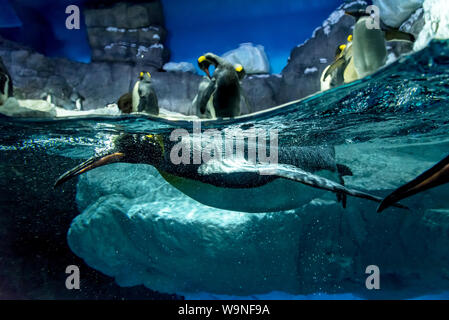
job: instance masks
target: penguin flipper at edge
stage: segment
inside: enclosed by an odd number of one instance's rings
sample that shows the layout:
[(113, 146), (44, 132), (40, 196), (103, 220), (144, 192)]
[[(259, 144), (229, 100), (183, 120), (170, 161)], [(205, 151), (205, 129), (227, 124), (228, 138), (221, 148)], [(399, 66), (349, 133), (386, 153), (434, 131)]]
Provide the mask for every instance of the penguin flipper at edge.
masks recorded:
[(392, 28), (388, 28), (390, 29), (385, 30), (385, 39), (388, 41), (404, 41), (415, 42), (416, 39), (414, 35), (406, 32), (401, 31), (397, 29)]
[[(240, 173), (244, 174), (250, 172), (257, 173), (261, 176), (269, 176), (291, 180), (315, 188), (332, 192), (338, 194), (342, 194), (369, 200), (380, 203), (382, 198), (360, 191), (346, 187), (338, 183), (304, 170), (292, 165), (282, 164), (270, 164), (246, 165), (239, 163), (239, 166), (231, 165), (225, 165), (228, 174), (233, 173)], [(213, 161), (207, 162), (209, 163), (204, 164), (198, 169), (200, 174), (209, 174), (213, 173), (213, 170), (218, 170), (219, 166), (214, 167)], [(404, 209), (408, 209), (408, 208), (399, 203), (394, 203), (393, 206)]]
[[(357, 190), (348, 188), (338, 183), (303, 170), (297, 167), (289, 165), (261, 165), (258, 170), (260, 174), (267, 174), (274, 175), (278, 177), (298, 182), (311, 187), (329, 191), (339, 194), (342, 194), (377, 202), (381, 202), (382, 198)], [(408, 208), (398, 203), (392, 205), (403, 209), (408, 209)]]

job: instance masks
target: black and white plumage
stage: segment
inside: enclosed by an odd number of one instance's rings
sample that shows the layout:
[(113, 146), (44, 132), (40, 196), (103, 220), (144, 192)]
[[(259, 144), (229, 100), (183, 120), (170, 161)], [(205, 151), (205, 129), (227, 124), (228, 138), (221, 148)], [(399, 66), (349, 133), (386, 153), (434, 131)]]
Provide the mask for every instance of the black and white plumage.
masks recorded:
[(13, 97), (13, 82), (11, 77), (8, 71), (1, 58), (0, 59), (0, 105), (4, 104), (6, 100), (10, 97)]

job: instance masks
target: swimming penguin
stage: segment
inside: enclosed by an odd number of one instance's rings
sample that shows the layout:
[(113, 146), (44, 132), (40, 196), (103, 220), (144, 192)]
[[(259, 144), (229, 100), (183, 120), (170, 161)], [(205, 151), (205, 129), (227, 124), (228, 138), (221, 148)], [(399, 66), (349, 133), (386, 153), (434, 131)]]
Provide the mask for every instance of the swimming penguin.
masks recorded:
[[(322, 196), (324, 191), (334, 192), (342, 198), (347, 195), (380, 202), (381, 198), (359, 191), (347, 188), (336, 181), (342, 181), (342, 176), (351, 174), (350, 169), (335, 162), (335, 151), (333, 147), (304, 147), (270, 148), (269, 152), (278, 152), (278, 163), (269, 163), (269, 161), (249, 161), (247, 150), (258, 147), (249, 145), (240, 156), (237, 152), (233, 157), (215, 158), (197, 165), (194, 161), (185, 161), (185, 159), (195, 159), (195, 152), (203, 150), (205, 146), (210, 146), (210, 142), (194, 135), (184, 137), (180, 142), (171, 140), (169, 135), (124, 134), (115, 138), (109, 151), (95, 156), (63, 174), (55, 183), (56, 187), (76, 176), (98, 167), (112, 163), (121, 162), (136, 164), (140, 163), (153, 165), (167, 182), (190, 197), (204, 204), (214, 207), (229, 210), (249, 212), (269, 212), (292, 209), (308, 203), (316, 197)], [(186, 151), (182, 156), (182, 161), (176, 157), (182, 149)], [(394, 205), (403, 208), (399, 203)]]
[[(240, 83), (241, 78), (243, 78), (245, 74), (243, 67), (240, 65), (235, 67), (230, 63), (216, 55), (212, 53), (208, 53), (198, 58), (198, 64), (201, 70), (205, 72), (210, 80), (209, 82), (204, 84), (201, 91), (199, 91), (196, 103), (201, 115), (205, 113), (209, 102), (213, 107), (216, 117), (224, 118), (227, 117), (235, 117), (240, 115), (241, 88)], [(212, 64), (215, 68), (213, 76), (210, 75), (209, 68)]]
[[(380, 68), (385, 65), (387, 58), (386, 40), (389, 41), (407, 41), (414, 42), (415, 38), (413, 35), (388, 26), (380, 21), (380, 28), (368, 28), (372, 21), (371, 15), (364, 10), (357, 10), (353, 11), (346, 11), (345, 13), (357, 19), (354, 27), (352, 43), (352, 51), (353, 65), (347, 67), (354, 68), (359, 80), (360, 79), (375, 72)], [(345, 83), (350, 82), (349, 79), (345, 79)]]
[(8, 71), (1, 58), (0, 59), (0, 105), (3, 105), (6, 100), (10, 97), (13, 97), (13, 82), (11, 77)]
[(380, 212), (393, 205), (397, 202), (403, 199), (424, 191), (444, 184), (449, 183), (449, 155), (431, 168), (420, 175), (411, 181), (400, 187), (394, 191), (384, 199), (378, 207), (377, 211)]
[(159, 115), (159, 109), (157, 96), (152, 86), (151, 81), (151, 76), (149, 72), (140, 72), (139, 79), (134, 86), (132, 93), (132, 112), (144, 112), (155, 115)]

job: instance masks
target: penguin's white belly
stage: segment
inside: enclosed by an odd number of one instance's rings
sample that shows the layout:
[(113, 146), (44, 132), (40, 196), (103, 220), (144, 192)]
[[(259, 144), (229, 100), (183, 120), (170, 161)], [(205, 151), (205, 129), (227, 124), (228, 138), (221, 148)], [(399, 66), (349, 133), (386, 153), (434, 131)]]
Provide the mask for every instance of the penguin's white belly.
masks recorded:
[(137, 81), (134, 86), (133, 88), (132, 95), (132, 111), (130, 112), (138, 112), (138, 106), (140, 101), (139, 90), (140, 81)]
[(218, 187), (195, 180), (177, 177), (165, 173), (161, 173), (165, 180), (173, 186), (188, 196), (205, 205), (221, 209), (245, 212), (271, 212), (289, 210), (297, 208), (308, 203), (312, 200), (328, 192), (315, 188), (310, 187), (297, 182), (280, 178), (260, 187), (252, 188), (224, 188)]
[(387, 54), (384, 35), (383, 31), (379, 29), (367, 29), (365, 19), (360, 19), (357, 23), (354, 29), (353, 42), (353, 55), (354, 65), (359, 78), (362, 78), (375, 72), (386, 63)]
[(9, 81), (9, 77), (6, 77), (6, 81), (5, 81), (3, 90), (4, 94), (0, 94), (0, 105), (4, 104), (5, 102), (8, 98), (8, 93)]
[(321, 91), (329, 90), (331, 88), (331, 84), (332, 78), (333, 77), (329, 76), (325, 79), (324, 80), (324, 76), (327, 71), (331, 65), (328, 65), (323, 71), (321, 75), (320, 81), (321, 87)]

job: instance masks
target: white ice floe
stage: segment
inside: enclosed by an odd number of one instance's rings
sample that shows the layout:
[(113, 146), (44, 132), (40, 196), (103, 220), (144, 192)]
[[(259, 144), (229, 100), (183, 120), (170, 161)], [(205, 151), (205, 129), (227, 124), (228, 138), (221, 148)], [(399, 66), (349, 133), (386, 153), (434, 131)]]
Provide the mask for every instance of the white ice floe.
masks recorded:
[(165, 64), (164, 63), (163, 70), (170, 72), (190, 72), (195, 73), (196, 71), (195, 67), (192, 63), (186, 62), (178, 62), (180, 63), (173, 62), (169, 62)]
[(394, 27), (398, 27), (413, 13), (420, 7), (423, 5), (423, 0), (409, 0), (405, 1), (401, 0), (373, 0), (373, 5), (379, 7), (380, 11), (380, 17), (383, 22), (389, 26)]
[(244, 67), (247, 74), (269, 73), (270, 69), (270, 65), (263, 46), (259, 45), (255, 46), (251, 43), (244, 43), (240, 44), (239, 48), (229, 51), (222, 55), (223, 58), (233, 64), (240, 64)]
[(447, 0), (425, 0), (423, 5), (425, 24), (423, 28), (419, 34), (416, 41), (414, 45), (414, 50), (418, 50), (422, 49), (433, 39), (449, 39), (449, 6)]

